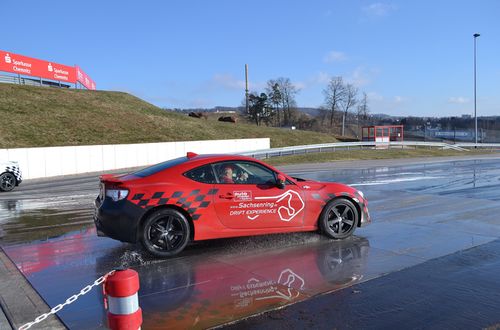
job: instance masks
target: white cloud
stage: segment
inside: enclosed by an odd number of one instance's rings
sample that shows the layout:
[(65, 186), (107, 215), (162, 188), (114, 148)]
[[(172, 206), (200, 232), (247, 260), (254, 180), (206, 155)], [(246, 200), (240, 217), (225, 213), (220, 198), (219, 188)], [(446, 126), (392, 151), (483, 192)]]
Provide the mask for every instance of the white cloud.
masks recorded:
[(367, 92), (368, 104), (372, 113), (398, 114), (404, 113), (410, 103), (411, 99), (405, 96), (384, 96), (376, 92)]
[(300, 91), (301, 90), (307, 88), (307, 87), (306, 83), (302, 82), (294, 82), (296, 83), (292, 83), (295, 88)]
[[(243, 79), (239, 79), (235, 78), (232, 74), (215, 74), (210, 80), (206, 81), (199, 86), (195, 91), (197, 93), (201, 93), (212, 92), (215, 90), (238, 91), (245, 90), (245, 82)], [(249, 90), (252, 91), (263, 90), (266, 86), (266, 82), (255, 82), (249, 81)]]
[(379, 102), (384, 101), (384, 97), (381, 95), (375, 92), (368, 92), (367, 95), (368, 100), (371, 101)]
[(367, 85), (371, 82), (371, 80), (368, 73), (367, 73), (363, 67), (358, 67), (354, 69), (354, 71), (347, 76), (346, 81), (352, 84), (357, 87), (361, 87)]
[(294, 82), (293, 84), (297, 89), (302, 90), (309, 88), (316, 85), (325, 85), (330, 81), (331, 77), (328, 73), (322, 72), (318, 72), (318, 73), (314, 75), (309, 77), (303, 81)]
[(362, 9), (365, 14), (369, 16), (376, 17), (381, 17), (389, 15), (392, 11), (396, 10), (396, 6), (390, 4), (382, 3), (372, 3), (372, 4), (362, 7)]
[(326, 63), (338, 62), (347, 60), (347, 57), (345, 53), (338, 51), (331, 51), (324, 57), (323, 61)]
[(350, 73), (346, 76), (345, 80), (350, 83), (358, 87), (363, 87), (371, 84), (372, 80), (380, 73), (380, 70), (376, 68), (366, 68), (362, 66), (358, 66)]
[(369, 85), (372, 81), (374, 77), (379, 73), (379, 70), (375, 68), (367, 69), (363, 66), (359, 66), (349, 73), (345, 75), (333, 75), (323, 71), (317, 73), (303, 81), (295, 84), (302, 89), (308, 88), (317, 85), (326, 86), (330, 82), (333, 77), (341, 76), (345, 82), (352, 84), (357, 87), (363, 87)]
[(245, 89), (245, 81), (243, 80), (239, 80), (234, 77), (230, 74), (215, 74), (212, 79), (211, 83), (213, 83), (219, 86), (223, 87), (227, 89), (239, 89), (237, 90)]
[(470, 102), (470, 99), (460, 96), (458, 97), (451, 97), (448, 99), (448, 103), (457, 104), (465, 104)]
[(406, 102), (406, 98), (405, 98), (401, 96), (395, 96), (393, 99), (393, 103), (396, 104), (400, 104)]
[(308, 80), (310, 84), (324, 84), (329, 82), (331, 78), (331, 75), (327, 73), (323, 72), (319, 72)]

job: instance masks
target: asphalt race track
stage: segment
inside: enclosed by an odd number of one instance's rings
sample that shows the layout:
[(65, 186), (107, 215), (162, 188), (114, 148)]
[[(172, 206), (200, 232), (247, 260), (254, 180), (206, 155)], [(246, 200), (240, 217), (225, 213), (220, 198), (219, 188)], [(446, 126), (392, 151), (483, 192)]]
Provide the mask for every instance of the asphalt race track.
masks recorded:
[[(357, 230), (353, 238), (342, 241), (332, 241), (316, 233), (304, 233), (206, 241), (191, 245), (179, 257), (166, 260), (153, 259), (139, 247), (96, 236), (92, 221), (92, 203), (98, 191), (97, 175), (90, 175), (52, 180), (26, 181), (13, 192), (0, 194), (0, 246), (49, 306), (57, 305), (106, 272), (119, 267), (131, 267), (139, 272), (141, 283), (139, 298), (144, 318), (143, 329), (160, 328), (176, 329), (213, 327), (222, 325), (237, 328), (379, 328), (475, 328), (500, 327), (500, 156), (496, 154), (472, 159), (449, 159), (347, 162), (282, 167), (287, 173), (307, 178), (351, 184), (363, 191), (368, 199), (373, 224)], [(58, 313), (59, 318), (69, 329), (88, 329), (105, 328), (106, 320), (101, 289), (95, 289)]]

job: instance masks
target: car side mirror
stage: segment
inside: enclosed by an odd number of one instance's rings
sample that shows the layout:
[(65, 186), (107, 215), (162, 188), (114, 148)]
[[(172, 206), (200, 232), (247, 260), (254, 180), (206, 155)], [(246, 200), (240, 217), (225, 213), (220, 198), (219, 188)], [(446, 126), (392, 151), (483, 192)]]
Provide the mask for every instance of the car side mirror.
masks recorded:
[(278, 174), (277, 179), (277, 186), (278, 188), (283, 189), (285, 188), (285, 184), (286, 180), (285, 176), (281, 174)]

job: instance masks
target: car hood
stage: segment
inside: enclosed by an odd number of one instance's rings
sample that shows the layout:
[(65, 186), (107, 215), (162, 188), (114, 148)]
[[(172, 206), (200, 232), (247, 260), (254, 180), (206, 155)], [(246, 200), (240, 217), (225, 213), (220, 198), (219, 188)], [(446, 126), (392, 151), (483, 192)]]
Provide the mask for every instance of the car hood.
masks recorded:
[(296, 184), (303, 189), (312, 191), (316, 191), (321, 190), (326, 187), (326, 184), (321, 182), (310, 180), (302, 180), (302, 179), (296, 181)]
[(339, 192), (339, 191), (354, 195), (359, 191), (355, 188), (345, 184), (333, 182), (319, 182), (319, 181), (299, 179), (299, 180), (295, 179), (297, 185), (303, 189), (311, 191), (318, 191), (322, 190), (328, 192), (330, 191), (335, 192)]

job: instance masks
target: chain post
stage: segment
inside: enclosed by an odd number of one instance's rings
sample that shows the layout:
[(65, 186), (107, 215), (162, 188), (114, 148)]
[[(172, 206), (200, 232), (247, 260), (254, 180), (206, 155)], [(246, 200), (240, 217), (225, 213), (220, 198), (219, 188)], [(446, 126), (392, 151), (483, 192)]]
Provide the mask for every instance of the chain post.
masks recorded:
[(95, 280), (92, 285), (88, 285), (81, 289), (79, 293), (72, 296), (67, 299), (64, 303), (57, 305), (51, 309), (48, 313), (45, 313), (39, 316), (33, 321), (25, 324), (17, 330), (26, 330), (30, 328), (34, 325), (39, 323), (43, 321), (51, 315), (55, 314), (61, 310), (66, 306), (71, 304), (77, 300), (82, 296), (89, 292), (95, 287), (102, 284), (108, 276), (114, 275), (115, 270), (113, 270)]

